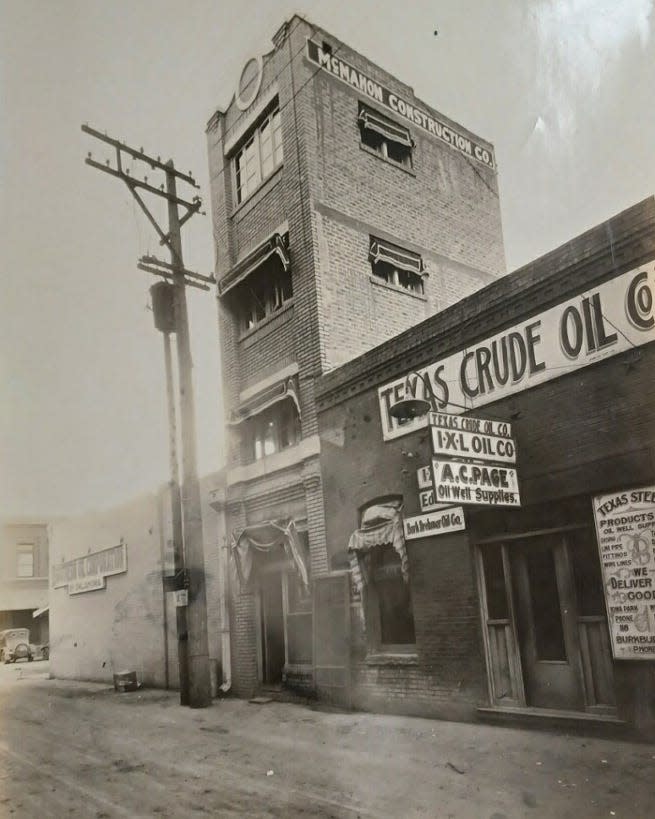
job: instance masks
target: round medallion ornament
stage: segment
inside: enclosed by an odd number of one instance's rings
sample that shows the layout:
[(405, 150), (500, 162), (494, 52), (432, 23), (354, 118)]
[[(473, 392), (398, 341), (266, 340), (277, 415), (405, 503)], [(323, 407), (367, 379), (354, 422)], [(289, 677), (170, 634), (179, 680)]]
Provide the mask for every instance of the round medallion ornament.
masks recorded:
[(263, 77), (263, 60), (261, 56), (250, 58), (246, 63), (241, 73), (235, 95), (236, 104), (239, 110), (244, 111), (248, 109), (256, 99), (260, 89)]

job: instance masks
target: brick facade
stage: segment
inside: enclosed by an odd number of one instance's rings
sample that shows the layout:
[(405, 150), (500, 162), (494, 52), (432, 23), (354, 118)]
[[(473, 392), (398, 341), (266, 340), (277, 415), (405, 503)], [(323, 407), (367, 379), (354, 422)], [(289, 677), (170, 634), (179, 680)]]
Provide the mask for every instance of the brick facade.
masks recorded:
[[(489, 706), (475, 556), (477, 543), (491, 537), (580, 526), (593, 533), (592, 495), (655, 483), (655, 409), (650, 397), (655, 348), (646, 329), (640, 345), (476, 409), (473, 416), (511, 420), (518, 449), (521, 509), (465, 506), (467, 531), (407, 541), (409, 576), (416, 635), (416, 657), (409, 661), (371, 656), (362, 634), (356, 629), (352, 640), (353, 702), (367, 708), (473, 719), (479, 706)], [(431, 460), (431, 442), (426, 427), (383, 442), (378, 388), (418, 367), (446, 358), (577, 294), (588, 293), (628, 271), (648, 270), (655, 258), (655, 198), (642, 202), (503, 279), (319, 379), (317, 393), (328, 550), (331, 566), (342, 565), (349, 537), (359, 524), (359, 510), (374, 499), (390, 495), (403, 496), (405, 517), (420, 514), (416, 470)], [(653, 662), (612, 662), (609, 658), (617, 718), (651, 732), (655, 727), (655, 690), (652, 682)]]
[[(254, 249), (275, 232), (288, 232), (294, 296), (280, 310), (245, 332), (238, 324), (239, 286), (218, 297), (224, 408), (228, 419), (244, 402), (244, 390), (249, 396), (291, 365), (296, 365), (302, 445), (249, 464), (243, 458), (247, 424), (228, 425), (227, 536), (259, 521), (295, 517), (307, 528), (312, 576), (328, 571), (322, 484), (316, 433), (315, 380), (321, 375), (414, 325), (505, 273), (505, 265), (496, 173), (408, 123), (404, 123), (414, 141), (412, 167), (404, 169), (363, 145), (357, 121), (359, 105), (366, 97), (309, 61), (307, 39), (326, 47), (373, 80), (492, 151), (491, 146), (420, 102), (407, 86), (309, 22), (295, 16), (276, 33), (273, 50), (263, 57), (260, 89), (247, 110), (241, 112), (236, 97), (208, 121), (207, 133), (217, 280), (221, 280)], [(234, 158), (276, 96), (279, 104), (284, 161), (247, 199), (236, 206)], [(234, 687), (240, 693), (251, 693), (257, 668), (256, 595), (233, 589), (231, 624), (234, 641)], [(369, 248), (372, 235), (420, 255), (429, 273), (422, 296), (372, 276)], [(243, 75), (252, 79), (258, 73), (252, 61)], [(278, 494), (281, 481), (292, 495), (285, 500)]]

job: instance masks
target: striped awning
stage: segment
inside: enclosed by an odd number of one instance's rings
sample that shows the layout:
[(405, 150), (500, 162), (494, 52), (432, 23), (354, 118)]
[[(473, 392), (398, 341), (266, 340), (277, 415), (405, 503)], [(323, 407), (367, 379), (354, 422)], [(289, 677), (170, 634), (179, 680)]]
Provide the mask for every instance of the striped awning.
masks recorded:
[(377, 113), (367, 108), (361, 108), (358, 118), (358, 122), (363, 128), (377, 132), (385, 138), (403, 146), (412, 147), (414, 143), (408, 130)]
[(390, 264), (396, 268), (409, 271), (422, 276), (427, 274), (421, 255), (401, 248), (385, 240), (371, 237), (369, 255), (369, 260), (373, 263), (383, 262)]
[(300, 405), (298, 397), (298, 390), (296, 378), (292, 377), (278, 383), (249, 400), (241, 404), (230, 413), (229, 425), (237, 425), (261, 413), (265, 410), (279, 402), (285, 400), (293, 400), (300, 418)]
[(291, 519), (286, 521), (272, 520), (248, 526), (241, 530), (232, 533), (230, 549), (240, 586), (244, 590), (249, 588), (254, 566), (255, 555), (269, 553), (280, 547), (295, 567), (305, 593), (309, 590), (308, 556), (305, 552), (296, 527), (295, 520)]
[(369, 507), (362, 516), (362, 526), (351, 534), (347, 548), (350, 558), (351, 572), (353, 581), (360, 594), (368, 579), (368, 569), (365, 559), (370, 550), (387, 544), (392, 546), (400, 558), (402, 577), (408, 583), (408, 562), (402, 522), (402, 506), (394, 502), (388, 502)]
[(288, 234), (275, 233), (259, 245), (229, 271), (218, 283), (218, 293), (222, 296), (249, 276), (273, 255), (277, 255), (285, 271), (289, 269), (290, 261), (288, 247)]

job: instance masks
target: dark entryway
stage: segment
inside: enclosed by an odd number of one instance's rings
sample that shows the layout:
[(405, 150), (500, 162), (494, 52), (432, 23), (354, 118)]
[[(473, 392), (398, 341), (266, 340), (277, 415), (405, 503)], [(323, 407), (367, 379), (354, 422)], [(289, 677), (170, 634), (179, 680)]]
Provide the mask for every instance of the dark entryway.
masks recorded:
[(573, 711), (592, 710), (612, 712), (614, 704), (611, 653), (603, 598), (599, 564), (593, 533), (588, 527), (571, 527), (567, 529), (544, 531), (511, 536), (478, 546), (478, 564), (483, 622), (485, 626), (485, 645), (492, 701), (496, 705), (523, 706)]
[(282, 586), (283, 574), (279, 571), (262, 573), (260, 586), (261, 600), (262, 668), (262, 675), (264, 684), (279, 685), (282, 681), (285, 659), (284, 615)]

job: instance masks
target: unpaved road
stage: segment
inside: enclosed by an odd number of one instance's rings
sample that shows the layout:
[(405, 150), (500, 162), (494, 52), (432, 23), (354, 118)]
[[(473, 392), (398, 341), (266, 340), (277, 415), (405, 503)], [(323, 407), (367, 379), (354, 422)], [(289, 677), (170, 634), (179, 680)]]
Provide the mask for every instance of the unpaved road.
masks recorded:
[(655, 815), (655, 748), (651, 745), (549, 734), (521, 729), (466, 725), (397, 717), (322, 712), (302, 706), (278, 703), (256, 705), (237, 700), (223, 700), (200, 712), (180, 707), (175, 693), (151, 691), (118, 695), (106, 686), (48, 680), (46, 663), (35, 663), (21, 671), (12, 666), (0, 671), (0, 817), (201, 817), (345, 817), (500, 819), (507, 817), (550, 817), (580, 819), (611, 816), (640, 819)]

